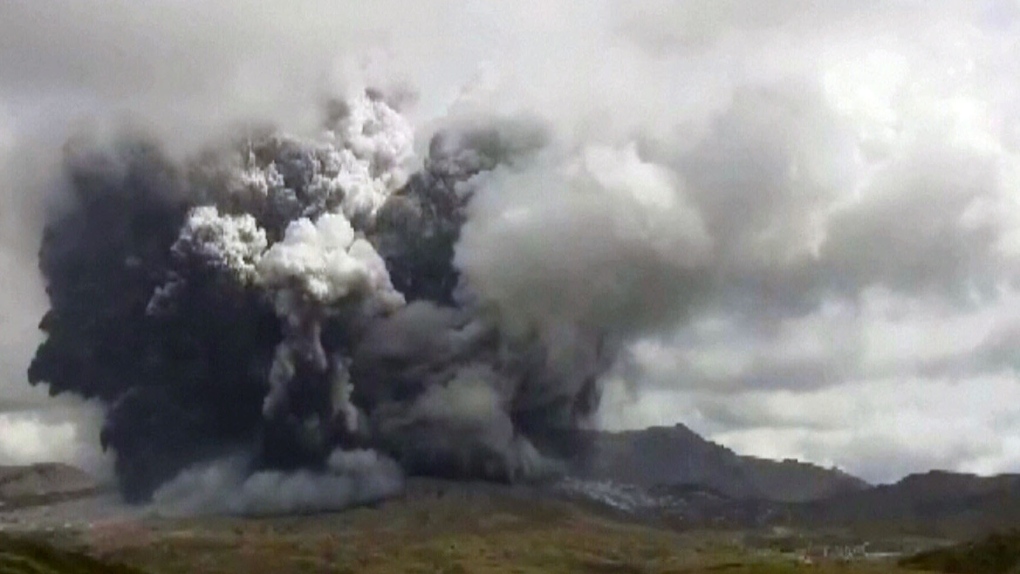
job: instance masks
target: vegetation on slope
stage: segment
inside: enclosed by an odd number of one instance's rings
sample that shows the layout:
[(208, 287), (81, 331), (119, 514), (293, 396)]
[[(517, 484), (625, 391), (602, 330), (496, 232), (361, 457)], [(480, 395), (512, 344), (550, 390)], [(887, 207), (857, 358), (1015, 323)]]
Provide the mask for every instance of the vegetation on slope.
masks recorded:
[(55, 548), (44, 543), (24, 538), (13, 537), (0, 533), (0, 573), (7, 574), (141, 574), (141, 570), (127, 566), (102, 562), (84, 554)]
[[(102, 555), (160, 574), (208, 573), (213, 574), (311, 573), (320, 574), (426, 573), (533, 574), (599, 573), (612, 574), (673, 574), (706, 572), (749, 573), (779, 573), (804, 571), (797, 556), (765, 552), (744, 546), (738, 534), (725, 532), (679, 532), (615, 520), (569, 503), (505, 494), (509, 491), (487, 486), (458, 485), (432, 493), (331, 515), (262, 519), (196, 518), (148, 523), (146, 532), (135, 537), (138, 543), (107, 549)], [(816, 564), (812, 572), (885, 573), (897, 571), (896, 566), (887, 562), (840, 564)]]
[(588, 478), (605, 479), (648, 487), (660, 485), (696, 485), (718, 491), (730, 497), (741, 499), (756, 498), (777, 502), (804, 502), (862, 490), (870, 486), (862, 480), (835, 469), (828, 469), (792, 460), (776, 461), (738, 455), (734, 451), (703, 438), (682, 424), (669, 427), (652, 427), (645, 430), (617, 432), (588, 431), (567, 433), (543, 447), (573, 459), (576, 474)]
[(902, 560), (901, 565), (909, 568), (949, 573), (972, 574), (1001, 574), (1020, 573), (1020, 529), (1007, 532), (993, 534), (981, 540), (924, 552)]

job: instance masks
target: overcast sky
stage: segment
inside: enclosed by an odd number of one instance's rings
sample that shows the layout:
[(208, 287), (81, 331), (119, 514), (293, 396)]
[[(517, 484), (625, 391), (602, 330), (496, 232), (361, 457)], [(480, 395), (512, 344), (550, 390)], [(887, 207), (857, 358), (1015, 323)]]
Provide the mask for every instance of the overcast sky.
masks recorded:
[(268, 119), (296, 133), (309, 129), (322, 96), (361, 83), (405, 86), (418, 95), (410, 115), (423, 134), (463, 105), (492, 111), (524, 111), (542, 118), (560, 138), (583, 148), (596, 144), (631, 150), (663, 176), (683, 203), (691, 238), (675, 256), (696, 258), (702, 278), (688, 315), (667, 332), (635, 342), (613, 376), (601, 419), (611, 429), (681, 422), (738, 452), (834, 464), (870, 480), (885, 481), (934, 467), (986, 473), (1020, 471), (1020, 290), (1020, 0), (623, 0), (400, 1), (7, 0), (0, 10), (0, 464), (57, 458), (96, 467), (95, 409), (62, 401), (56, 407), (24, 378), (46, 301), (34, 261), (45, 211), (60, 200), (59, 147), (68, 135), (87, 126), (98, 131), (128, 119), (160, 135), (176, 153), (186, 153), (236, 120)]

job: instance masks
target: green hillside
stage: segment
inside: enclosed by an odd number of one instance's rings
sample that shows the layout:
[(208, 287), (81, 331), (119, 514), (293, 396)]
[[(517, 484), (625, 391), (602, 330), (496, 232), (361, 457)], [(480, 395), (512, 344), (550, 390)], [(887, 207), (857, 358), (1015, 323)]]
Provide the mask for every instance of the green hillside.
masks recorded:
[(926, 552), (905, 559), (900, 562), (904, 566), (917, 569), (949, 573), (972, 574), (1009, 574), (1020, 573), (1020, 531), (1014, 530), (1007, 533), (997, 533), (975, 542), (971, 542)]
[[(796, 553), (785, 554), (747, 547), (739, 532), (683, 532), (621, 521), (571, 503), (507, 494), (508, 490), (484, 486), (459, 485), (379, 505), (335, 514), (265, 519), (195, 518), (146, 522), (130, 536), (123, 536), (94, 546), (103, 556), (142, 568), (154, 574), (181, 574), (199, 572), (212, 574), (327, 573), (389, 574), (399, 573), (560, 574), (570, 573), (671, 574), (709, 572), (776, 573), (805, 571)], [(899, 571), (892, 562), (867, 561), (848, 564), (834, 562), (811, 565), (813, 572), (874, 573)]]
[(103, 562), (81, 553), (58, 549), (40, 542), (0, 534), (0, 573), (5, 574), (142, 574), (141, 570), (131, 567)]

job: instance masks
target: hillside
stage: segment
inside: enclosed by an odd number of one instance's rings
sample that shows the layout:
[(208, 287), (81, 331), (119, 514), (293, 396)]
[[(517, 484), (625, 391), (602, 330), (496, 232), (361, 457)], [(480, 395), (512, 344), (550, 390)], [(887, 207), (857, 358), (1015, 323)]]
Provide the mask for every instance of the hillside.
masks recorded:
[(986, 534), (992, 531), (1010, 528), (1020, 523), (1020, 475), (1004, 475), (989, 477), (939, 471), (931, 471), (927, 473), (911, 475), (894, 484), (876, 486), (872, 488), (798, 506), (794, 509), (798, 521), (807, 525), (863, 525), (873, 528), (893, 526), (918, 532), (944, 535), (955, 538), (967, 538)]
[(759, 527), (767, 525), (791, 525), (809, 528), (848, 528), (875, 533), (912, 533), (957, 539), (971, 538), (1020, 524), (1020, 474), (989, 477), (939, 471), (908, 476), (894, 484), (872, 486), (841, 471), (790, 460), (776, 461), (741, 455), (705, 439), (683, 425), (617, 433), (589, 431), (558, 439), (559, 453), (571, 452), (572, 478), (559, 486), (561, 491), (574, 498), (585, 499), (631, 515), (654, 516), (684, 528), (711, 527)]
[(127, 566), (98, 560), (84, 553), (59, 549), (44, 543), (27, 539), (12, 537), (0, 534), (0, 573), (7, 574), (143, 574), (140, 570)]
[(979, 540), (923, 552), (900, 561), (901, 565), (911, 569), (964, 574), (1008, 574), (1020, 571), (1020, 531), (1013, 530), (1005, 533), (996, 533)]
[(705, 439), (679, 423), (672, 427), (654, 427), (644, 430), (613, 433), (596, 431), (588, 431), (562, 437), (553, 448), (564, 454), (569, 453), (573, 475), (578, 478), (635, 485), (646, 488), (667, 485), (695, 485), (719, 492), (728, 497), (740, 499), (759, 499), (782, 502), (803, 502), (861, 490), (869, 486), (864, 481), (843, 472), (793, 460), (777, 461), (739, 455), (729, 449)]
[[(214, 573), (219, 574), (250, 574), (299, 572), (345, 574), (387, 574), (397, 572), (522, 574), (591, 573), (622, 574), (672, 574), (726, 571), (732, 573), (772, 572), (776, 574), (801, 571), (798, 554), (747, 547), (735, 532), (682, 532), (627, 520), (583, 505), (547, 497), (533, 488), (493, 484), (412, 479), (405, 495), (367, 508), (356, 508), (340, 513), (267, 518), (214, 517), (168, 518), (145, 516), (93, 523), (70, 541), (64, 531), (53, 539), (64, 548), (79, 549), (104, 562), (126, 564), (152, 574)], [(892, 563), (861, 561), (851, 565), (820, 564), (816, 572), (871, 573), (900, 571)], [(55, 568), (41, 571), (57, 573), (90, 572)]]
[(933, 471), (928, 473), (908, 476), (897, 483), (844, 492), (822, 499), (805, 502), (785, 502), (760, 498), (736, 497), (715, 489), (696, 485), (661, 485), (646, 487), (604, 480), (569, 479), (558, 484), (557, 489), (568, 498), (586, 501), (625, 515), (657, 520), (679, 528), (756, 528), (782, 526), (814, 531), (835, 529), (856, 532), (867, 537), (909, 535), (957, 540), (981, 536), (1020, 524), (1020, 476), (1008, 475), (989, 477)]
[[(365, 508), (330, 514), (251, 519), (232, 517), (168, 518), (153, 512), (85, 515), (69, 521), (58, 508), (80, 502), (11, 511), (34, 529), (17, 528), (17, 532), (52, 536), (67, 552), (0, 538), (0, 572), (90, 572), (91, 558), (130, 565), (153, 574), (261, 572), (544, 572), (691, 573), (724, 570), (731, 572), (800, 572), (801, 558), (824, 547), (849, 547), (867, 542), (911, 552), (927, 546), (902, 537), (905, 532), (954, 530), (961, 536), (972, 536), (975, 527), (1012, 521), (1020, 478), (1012, 476), (988, 478), (936, 472), (908, 477), (898, 483), (842, 493), (821, 501), (795, 503), (733, 497), (716, 489), (692, 484), (642, 486), (574, 478), (558, 482), (558, 493), (572, 496), (550, 496), (549, 485), (515, 485), (411, 479), (402, 496)], [(839, 557), (816, 563), (815, 572), (898, 572), (887, 558), (861, 557), (848, 566)], [(16, 570), (36, 560), (43, 567)], [(36, 477), (59, 476), (57, 472), (34, 472)], [(90, 565), (68, 569), (58, 564)]]
[(25, 466), (0, 466), (0, 508), (7, 507), (28, 505), (66, 499), (98, 492), (99, 486), (95, 479), (83, 471), (69, 465), (56, 463), (42, 463)]

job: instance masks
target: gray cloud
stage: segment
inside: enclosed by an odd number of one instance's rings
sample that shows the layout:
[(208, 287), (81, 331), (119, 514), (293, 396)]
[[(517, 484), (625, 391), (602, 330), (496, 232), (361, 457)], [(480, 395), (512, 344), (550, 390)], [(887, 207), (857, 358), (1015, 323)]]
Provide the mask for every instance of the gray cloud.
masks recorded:
[(398, 464), (373, 451), (360, 450), (348, 452), (336, 451), (329, 459), (324, 470), (316, 472), (305, 470), (292, 473), (264, 471), (249, 475), (246, 468), (247, 461), (240, 457), (223, 459), (187, 470), (156, 492), (153, 502), (157, 512), (169, 515), (185, 515), (223, 513), (254, 515), (270, 515), (344, 509), (353, 505), (375, 502), (398, 494), (403, 487), (403, 475)]
[(707, 389), (642, 393), (631, 397), (612, 389), (603, 413), (609, 425), (630, 426), (641, 420), (666, 425), (677, 418), (717, 441), (740, 452), (751, 452), (775, 458), (797, 458), (837, 466), (876, 482), (894, 481), (906, 474), (936, 467), (983, 473), (1007, 472), (1015, 469), (1020, 443), (1012, 438), (1020, 428), (1011, 408), (1020, 392), (1013, 375), (1001, 374), (972, 376), (965, 380), (899, 376), (866, 380), (856, 379), (830, 388), (801, 391), (749, 390), (724, 396)]

